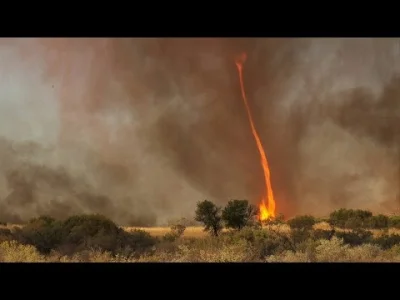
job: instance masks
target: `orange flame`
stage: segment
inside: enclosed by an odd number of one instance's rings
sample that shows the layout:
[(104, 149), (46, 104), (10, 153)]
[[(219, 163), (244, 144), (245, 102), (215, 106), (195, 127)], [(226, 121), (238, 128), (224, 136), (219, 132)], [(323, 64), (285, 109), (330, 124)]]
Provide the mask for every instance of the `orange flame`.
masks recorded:
[(253, 120), (244, 87), (243, 78), (243, 65), (247, 57), (245, 52), (236, 58), (235, 62), (238, 70), (242, 97), (246, 108), (252, 133), (256, 142), (257, 148), (258, 148), (261, 160), (261, 164), (263, 169), (267, 194), (267, 199), (262, 198), (259, 206), (259, 217), (260, 221), (264, 221), (275, 217), (276, 206), (272, 188), (270, 178), (270, 171), (267, 158)]

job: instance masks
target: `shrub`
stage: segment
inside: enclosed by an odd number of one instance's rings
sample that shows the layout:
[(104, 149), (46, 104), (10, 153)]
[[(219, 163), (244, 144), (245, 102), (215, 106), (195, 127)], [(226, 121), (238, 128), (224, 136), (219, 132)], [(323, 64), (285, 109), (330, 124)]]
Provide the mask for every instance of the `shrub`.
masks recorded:
[(238, 230), (240, 230), (247, 225), (250, 225), (254, 223), (254, 219), (257, 213), (257, 209), (252, 205), (249, 204), (247, 200), (230, 200), (222, 212), (222, 218), (225, 222), (227, 228), (232, 228)]
[(57, 250), (63, 255), (70, 255), (74, 253), (90, 249), (96, 249), (100, 251), (107, 251), (114, 254), (120, 251), (125, 251), (125, 253), (141, 253), (156, 243), (156, 239), (151, 237), (149, 233), (142, 231), (125, 232), (110, 220), (103, 216), (99, 215), (80, 215), (71, 217), (63, 221), (57, 221), (49, 217), (45, 216), (33, 219), (25, 226), (21, 229), (17, 229), (15, 233), (17, 240), (24, 244), (34, 245), (42, 254), (48, 254), (53, 250)]
[(347, 220), (346, 220), (343, 228), (350, 229), (359, 229), (367, 227), (369, 227), (368, 224), (365, 224), (362, 219), (360, 219), (356, 217), (352, 217)]
[(345, 224), (348, 219), (349, 219), (349, 214), (350, 216), (349, 210), (345, 209), (340, 209), (331, 213), (329, 217), (329, 221), (328, 223), (333, 226), (336, 226), (341, 228), (345, 228)]
[(241, 239), (233, 241), (228, 239), (226, 239), (221, 236), (217, 239), (213, 239), (207, 238), (203, 240), (199, 240), (190, 246), (186, 245), (182, 245), (179, 247), (180, 251), (179, 256), (175, 261), (186, 262), (245, 262), (254, 261), (253, 247), (245, 240)]
[(259, 230), (254, 232), (255, 236), (254, 244), (258, 252), (260, 258), (264, 258), (268, 256), (280, 253), (284, 251), (291, 250), (295, 250), (294, 246), (292, 242), (289, 237), (284, 234), (275, 232)]
[(373, 242), (374, 244), (378, 245), (383, 249), (389, 249), (397, 245), (400, 245), (400, 235), (394, 234), (390, 234), (392, 235), (383, 235), (374, 239)]
[(12, 233), (10, 229), (6, 228), (0, 228), (0, 243), (4, 241), (9, 241), (14, 239), (14, 235)]
[(388, 228), (389, 226), (389, 217), (379, 214), (381, 215), (373, 216), (371, 217), (369, 221), (370, 221), (370, 228), (375, 229), (381, 229)]
[(288, 250), (295, 250), (294, 246), (292, 242), (289, 237), (282, 233), (276, 232), (272, 230), (267, 230), (259, 229), (251, 227), (246, 227), (239, 231), (232, 232), (225, 234), (231, 242), (236, 242), (241, 240), (245, 240), (252, 247), (254, 255), (259, 259), (263, 259), (268, 256)]
[(340, 239), (342, 239), (345, 244), (348, 244), (352, 246), (357, 246), (366, 243), (371, 243), (373, 234), (369, 231), (367, 231), (362, 229), (358, 229), (350, 232), (336, 232), (336, 236)]
[(309, 230), (297, 229), (292, 229), (290, 233), (290, 238), (293, 244), (296, 248), (300, 246), (299, 245), (305, 242), (311, 238), (311, 233)]
[(365, 228), (369, 227), (370, 219), (372, 217), (372, 213), (368, 211), (362, 210), (343, 209), (339, 209), (331, 213), (329, 219), (329, 223), (334, 226), (351, 229)]
[(119, 253), (121, 251), (125, 252), (128, 255), (139, 254), (148, 250), (156, 243), (157, 239), (153, 238), (149, 233), (142, 230), (135, 230), (131, 232), (126, 232), (120, 228), (110, 220), (103, 216), (99, 215), (82, 215), (80, 216), (73, 216), (64, 221), (63, 227), (64, 237), (63, 243), (71, 246), (76, 249), (72, 251), (78, 251), (86, 249), (98, 249), (102, 251), (107, 251), (113, 254)]
[(199, 222), (203, 223), (205, 231), (210, 232), (214, 236), (218, 236), (223, 227), (222, 226), (222, 219), (220, 213), (221, 209), (211, 202), (211, 201), (205, 200), (197, 204), (197, 208), (195, 213), (196, 215), (195, 220)]
[(286, 251), (279, 255), (270, 256), (267, 260), (269, 262), (373, 262), (394, 261), (398, 261), (398, 257), (394, 251), (384, 253), (377, 245), (365, 244), (354, 247), (350, 247), (344, 244), (342, 240), (333, 237), (332, 240), (320, 240), (316, 246), (310, 247), (309, 251), (302, 251), (296, 252), (290, 251)]
[(34, 246), (28, 245), (23, 245), (15, 241), (5, 241), (0, 244), (0, 262), (37, 262), (44, 261), (44, 257), (40, 255)]
[(40, 252), (44, 254), (48, 254), (52, 250), (59, 246), (63, 238), (62, 233), (62, 223), (53, 219), (53, 218), (46, 216), (41, 216), (41, 217), (30, 220), (28, 224), (21, 229), (16, 229), (15, 234), (17, 240), (23, 244), (27, 244), (35, 246)]
[(390, 227), (399, 228), (400, 230), (400, 216), (391, 216), (389, 219), (389, 225)]
[(375, 245), (369, 244), (364, 244), (359, 246), (350, 248), (346, 251), (346, 260), (350, 262), (372, 262), (385, 261), (385, 259), (382, 252), (383, 252), (382, 249)]
[(346, 252), (348, 248), (348, 245), (344, 245), (342, 240), (335, 237), (334, 237), (330, 240), (321, 240), (319, 245), (316, 248), (316, 260), (320, 262), (335, 262), (344, 261), (346, 256)]
[(314, 217), (307, 215), (303, 215), (305, 216), (298, 216), (292, 219), (291, 219), (287, 222), (291, 229), (300, 230), (311, 230), (316, 222)]
[(312, 238), (315, 240), (330, 240), (334, 235), (335, 231), (331, 230), (327, 230), (318, 229), (314, 230), (312, 234)]
[(122, 245), (124, 235), (122, 230), (115, 223), (103, 216), (94, 214), (96, 215), (83, 215), (73, 216), (65, 220), (62, 224), (62, 231), (63, 239), (62, 241), (64, 245), (69, 245), (75, 251), (79, 251), (90, 247), (112, 252), (121, 247)]
[(124, 253), (127, 255), (132, 255), (137, 256), (150, 251), (153, 247), (158, 242), (157, 238), (151, 236), (148, 232), (141, 230), (135, 230), (130, 232), (126, 232), (122, 231), (122, 238), (120, 238), (121, 242), (116, 249), (120, 248), (125, 250), (123, 251), (118, 251), (118, 253)]
[(174, 241), (182, 236), (186, 228), (185, 226), (180, 224), (176, 224), (171, 226), (171, 231), (165, 234), (163, 238), (164, 238), (165, 241), (174, 242)]
[(115, 235), (121, 232), (121, 230), (115, 223), (103, 216), (96, 214), (91, 215), (82, 215), (72, 216), (67, 219), (63, 222), (63, 230), (68, 239), (77, 243), (81, 242), (84, 236), (93, 236), (97, 234), (101, 231), (105, 234)]
[(201, 239), (195, 239), (189, 242), (186, 241), (178, 246), (178, 251), (174, 253), (156, 253), (157, 257), (152, 256), (145, 258), (143, 256), (144, 261), (154, 261), (183, 262), (248, 262), (256, 260), (253, 252), (253, 248), (247, 241), (242, 239), (236, 240), (231, 240), (229, 234), (227, 235), (221, 235), (217, 238), (212, 238), (208, 237)]

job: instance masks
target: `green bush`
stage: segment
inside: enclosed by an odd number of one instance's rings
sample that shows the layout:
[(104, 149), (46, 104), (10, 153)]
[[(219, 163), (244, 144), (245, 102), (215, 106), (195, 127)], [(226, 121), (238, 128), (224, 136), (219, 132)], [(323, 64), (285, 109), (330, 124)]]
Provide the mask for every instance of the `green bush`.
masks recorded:
[(351, 229), (368, 228), (370, 225), (370, 220), (372, 216), (372, 213), (368, 211), (362, 210), (343, 209), (339, 209), (331, 213), (329, 219), (329, 223), (334, 226), (347, 229)]
[(226, 227), (238, 230), (240, 230), (247, 225), (251, 225), (255, 223), (255, 218), (257, 213), (257, 209), (253, 205), (249, 204), (247, 200), (230, 200), (222, 212), (222, 218), (225, 223)]
[(290, 238), (293, 244), (296, 247), (310, 239), (312, 236), (311, 232), (310, 230), (298, 229), (292, 229), (290, 233)]
[(19, 242), (35, 246), (42, 254), (47, 254), (54, 250), (58, 250), (61, 254), (68, 255), (72, 255), (73, 253), (89, 249), (96, 249), (109, 252), (115, 254), (123, 250), (131, 253), (142, 252), (152, 246), (156, 243), (156, 239), (150, 236), (147, 232), (141, 231), (126, 232), (120, 228), (110, 220), (103, 216), (99, 215), (80, 215), (73, 216), (63, 221), (57, 221), (49, 217), (45, 216), (33, 219), (25, 226), (21, 229), (17, 230), (15, 234)]
[(333, 236), (335, 232), (332, 230), (325, 230), (317, 229), (312, 232), (312, 238), (315, 240), (330, 240)]
[(306, 215), (302, 216), (298, 216), (292, 219), (291, 219), (287, 222), (291, 229), (294, 230), (311, 230), (316, 222), (314, 217), (313, 217), (309, 215)]
[(400, 229), (400, 216), (391, 216), (389, 219), (389, 226), (391, 227)]
[(350, 232), (336, 232), (336, 236), (340, 239), (342, 239), (344, 243), (349, 245), (352, 246), (356, 246), (371, 242), (373, 234), (369, 231), (362, 229), (357, 229)]
[(103, 216), (99, 215), (83, 215), (81, 216), (74, 216), (64, 221), (63, 232), (64, 230), (64, 243), (68, 245), (76, 245), (75, 251), (92, 248), (98, 249), (104, 251), (108, 251), (113, 254), (119, 253), (121, 251), (134, 255), (145, 252), (157, 243), (157, 239), (151, 236), (149, 233), (142, 230), (135, 230), (130, 232), (126, 232), (110, 220)]
[(125, 253), (129, 253), (131, 255), (137, 256), (145, 253), (151, 250), (158, 242), (157, 238), (151, 236), (148, 232), (141, 230), (133, 230), (135, 231), (128, 232), (122, 231), (122, 241), (119, 247), (124, 250)]
[(4, 241), (9, 241), (14, 239), (14, 236), (10, 229), (6, 228), (0, 228), (0, 243)]
[(264, 258), (271, 255), (279, 254), (285, 251), (291, 250), (295, 251), (295, 247), (290, 239), (290, 238), (283, 234), (278, 233), (274, 233), (270, 232), (272, 233), (267, 234), (265, 239), (259, 237), (257, 238), (258, 246), (261, 251), (260, 252), (260, 258)]
[(378, 245), (383, 249), (389, 249), (393, 247), (393, 246), (400, 245), (400, 235), (394, 234), (390, 234), (392, 235), (383, 235), (374, 239), (373, 242), (374, 244)]
[(251, 246), (255, 254), (259, 259), (263, 259), (267, 256), (273, 255), (288, 250), (294, 250), (294, 246), (292, 242), (289, 237), (282, 233), (275, 232), (270, 230), (257, 229), (252, 227), (244, 227), (242, 231), (231, 232), (226, 234), (233, 242), (237, 241), (244, 240)]
[(27, 225), (20, 229), (16, 229), (15, 234), (16, 238), (20, 243), (32, 245), (36, 247), (38, 251), (44, 254), (48, 254), (52, 250), (59, 246), (62, 241), (63, 237), (62, 228), (62, 223), (53, 219), (53, 218), (46, 216), (40, 216), (42, 217), (31, 219)]
[(384, 229), (389, 227), (389, 217), (380, 214), (380, 215), (370, 217), (370, 228), (375, 229)]

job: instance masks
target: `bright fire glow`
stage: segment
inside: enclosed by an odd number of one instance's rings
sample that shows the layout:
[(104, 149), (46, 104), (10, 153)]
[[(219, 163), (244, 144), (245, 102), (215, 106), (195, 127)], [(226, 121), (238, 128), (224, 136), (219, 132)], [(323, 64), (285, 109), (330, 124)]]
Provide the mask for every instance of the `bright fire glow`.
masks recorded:
[(276, 206), (271, 183), (270, 176), (270, 171), (267, 158), (260, 139), (258, 134), (252, 117), (251, 112), (244, 88), (243, 77), (243, 65), (247, 57), (245, 53), (244, 53), (237, 57), (235, 62), (238, 70), (242, 97), (245, 105), (251, 129), (254, 138), (260, 155), (262, 168), (264, 174), (266, 191), (267, 195), (261, 199), (259, 206), (259, 217), (260, 221), (265, 221), (270, 218), (274, 218), (275, 214)]

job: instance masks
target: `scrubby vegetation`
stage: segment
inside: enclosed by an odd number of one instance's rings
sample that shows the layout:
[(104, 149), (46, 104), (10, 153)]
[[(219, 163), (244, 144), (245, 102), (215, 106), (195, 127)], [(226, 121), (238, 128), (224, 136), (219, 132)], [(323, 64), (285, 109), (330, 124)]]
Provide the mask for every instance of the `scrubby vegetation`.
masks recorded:
[(129, 262), (306, 262), (400, 262), (400, 236), (398, 232), (400, 216), (374, 215), (369, 211), (341, 209), (331, 213), (328, 219), (320, 220), (308, 215), (295, 217), (286, 221), (280, 216), (263, 224), (257, 221), (257, 209), (245, 200), (231, 200), (224, 208), (218, 207), (210, 201), (206, 200), (197, 204), (195, 220), (203, 225), (204, 235), (199, 237), (190, 236), (187, 229), (193, 224), (191, 220), (181, 219), (171, 222), (169, 229), (162, 235), (154, 236), (143, 230), (135, 229), (129, 230), (120, 227), (102, 215), (84, 215), (72, 216), (64, 220), (57, 220), (45, 215), (34, 219), (24, 226), (0, 225), (0, 261), (9, 262)]

